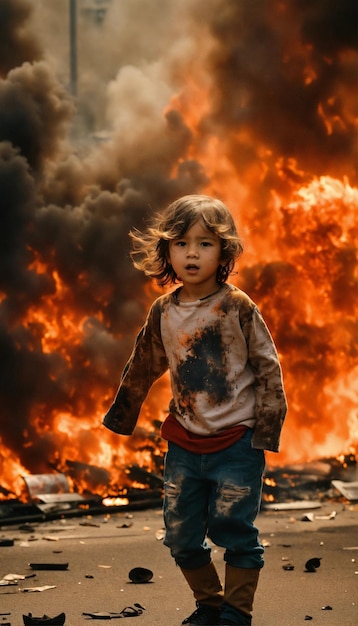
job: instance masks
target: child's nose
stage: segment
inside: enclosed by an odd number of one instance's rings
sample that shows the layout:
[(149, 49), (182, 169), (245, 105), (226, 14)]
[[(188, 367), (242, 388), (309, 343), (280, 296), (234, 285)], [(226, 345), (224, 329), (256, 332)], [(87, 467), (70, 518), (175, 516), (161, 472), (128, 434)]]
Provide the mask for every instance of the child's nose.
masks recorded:
[(198, 255), (198, 251), (196, 247), (197, 246), (191, 245), (193, 246), (188, 246), (187, 252), (187, 256), (190, 257), (197, 257)]

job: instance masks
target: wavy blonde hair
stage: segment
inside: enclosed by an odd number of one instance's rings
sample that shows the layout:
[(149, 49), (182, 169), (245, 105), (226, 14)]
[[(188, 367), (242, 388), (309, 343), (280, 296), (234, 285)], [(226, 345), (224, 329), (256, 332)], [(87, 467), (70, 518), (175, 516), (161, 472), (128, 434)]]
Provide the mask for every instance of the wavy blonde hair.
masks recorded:
[(178, 199), (169, 205), (165, 212), (154, 217), (152, 224), (145, 233), (135, 229), (129, 233), (133, 246), (131, 257), (135, 267), (144, 272), (146, 276), (156, 280), (159, 285), (174, 284), (179, 281), (168, 259), (169, 242), (182, 237), (192, 225), (202, 218), (207, 228), (221, 239), (221, 258), (222, 262), (217, 269), (217, 281), (224, 284), (234, 267), (235, 261), (243, 251), (243, 245), (237, 233), (236, 227), (230, 211), (222, 201), (205, 195), (187, 195)]

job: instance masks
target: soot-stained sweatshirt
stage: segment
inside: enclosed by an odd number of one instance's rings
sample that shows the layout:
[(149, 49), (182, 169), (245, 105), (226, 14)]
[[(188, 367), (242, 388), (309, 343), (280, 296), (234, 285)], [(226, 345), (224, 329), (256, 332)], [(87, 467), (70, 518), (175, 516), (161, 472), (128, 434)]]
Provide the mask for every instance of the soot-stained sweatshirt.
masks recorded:
[(278, 451), (282, 425), (286, 415), (287, 407), (280, 364), (274, 342), (257, 306), (243, 291), (230, 284), (225, 284), (214, 294), (206, 298), (192, 302), (179, 302), (178, 291), (163, 295), (155, 300), (149, 312), (145, 323), (137, 337), (132, 354), (123, 371), (117, 393), (113, 403), (103, 420), (105, 426), (116, 433), (128, 435), (133, 432), (142, 405), (153, 383), (169, 369), (171, 381), (172, 397), (169, 407), (170, 419), (174, 419), (187, 431), (196, 437), (213, 437), (238, 426), (253, 428), (252, 444), (254, 448)]

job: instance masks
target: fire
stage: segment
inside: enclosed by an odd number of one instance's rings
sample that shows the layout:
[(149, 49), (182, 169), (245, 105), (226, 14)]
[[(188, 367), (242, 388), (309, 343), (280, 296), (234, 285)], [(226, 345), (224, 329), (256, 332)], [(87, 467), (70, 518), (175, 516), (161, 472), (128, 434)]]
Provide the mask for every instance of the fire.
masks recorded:
[[(255, 180), (263, 180), (269, 170), (273, 154), (263, 146), (257, 149), (258, 158), (242, 178), (238, 178), (233, 161), (229, 159), (225, 141), (214, 136), (203, 139), (200, 133), (201, 120), (191, 116), (185, 101), (177, 98), (175, 102), (194, 134), (189, 156), (196, 158), (208, 176), (207, 193), (221, 196), (230, 207), (237, 207), (236, 220), (248, 246), (237, 270), (236, 283), (247, 291), (260, 306), (278, 345), (282, 363), (289, 402), (288, 424), (283, 433), (282, 453), (278, 455), (267, 454), (269, 463), (275, 464), (289, 460), (329, 456), (335, 450), (347, 450), (350, 444), (358, 445), (358, 367), (356, 347), (357, 289), (358, 276), (357, 265), (358, 232), (356, 219), (358, 207), (358, 189), (351, 185), (346, 176), (341, 180), (330, 176), (308, 177), (294, 158), (277, 157), (274, 166), (285, 193), (279, 187), (271, 189), (267, 207), (270, 218), (264, 231), (252, 205), (251, 189)], [(328, 135), (339, 121), (325, 114), (321, 104), (318, 110), (325, 124)], [(249, 140), (245, 130), (231, 141)], [(209, 101), (201, 92), (202, 101)]]
[[(338, 29), (329, 3), (314, 8), (282, 2), (253, 11), (249, 3), (213, 3), (169, 3), (172, 9), (152, 24), (166, 24), (159, 36), (128, 3), (108, 3), (108, 16), (100, 23), (102, 56), (94, 55), (93, 27), (81, 21), (81, 52), (87, 51), (89, 62), (79, 74), (77, 117), (73, 120), (73, 103), (63, 83), (66, 70), (50, 59), (64, 58), (44, 39), (48, 15), (61, 19), (52, 3), (30, 1), (35, 11), (34, 23), (23, 28), (27, 38), (22, 47), (18, 32), (25, 19), (19, 2), (8, 3), (15, 18), (0, 25), (0, 41), (10, 42), (2, 56), (0, 91), (0, 184), (2, 204), (0, 295), (0, 339), (4, 357), (0, 380), (0, 498), (21, 494), (24, 474), (62, 471), (70, 476), (74, 490), (111, 496), (108, 503), (127, 501), (127, 487), (144, 488), (142, 482), (127, 469), (134, 466), (160, 475), (165, 447), (158, 433), (171, 396), (168, 375), (151, 390), (132, 438), (116, 437), (101, 427), (102, 417), (113, 398), (119, 376), (149, 306), (159, 290), (133, 270), (129, 257), (129, 228), (146, 224), (149, 212), (159, 210), (177, 195), (199, 191), (223, 198), (233, 212), (246, 249), (231, 279), (257, 302), (266, 319), (280, 353), (289, 405), (280, 454), (266, 456), (270, 465), (322, 457), (356, 458), (358, 443), (357, 264), (358, 230), (357, 225), (358, 193), (354, 171), (356, 111), (356, 42), (350, 44), (350, 16)], [(132, 20), (145, 32), (137, 60), (129, 26)], [(53, 44), (64, 50), (63, 29), (57, 28)], [(113, 48), (113, 23), (120, 28), (121, 46)], [(16, 58), (8, 54), (15, 41), (18, 48)], [(99, 144), (96, 131), (107, 123)], [(322, 16), (327, 29), (317, 28)]]
[(28, 473), (27, 469), (22, 464), (20, 460), (14, 452), (5, 446), (1, 446), (0, 465), (0, 475), (3, 477), (7, 476), (5, 481), (2, 479), (0, 487), (0, 499), (20, 494), (23, 492), (24, 488), (22, 477)]
[(271, 487), (275, 487), (276, 485), (276, 481), (272, 478), (265, 477), (264, 480), (264, 484)]
[(128, 504), (129, 502), (128, 498), (118, 497), (113, 498), (109, 497), (105, 497), (107, 498), (103, 498), (102, 503), (105, 506), (122, 506)]

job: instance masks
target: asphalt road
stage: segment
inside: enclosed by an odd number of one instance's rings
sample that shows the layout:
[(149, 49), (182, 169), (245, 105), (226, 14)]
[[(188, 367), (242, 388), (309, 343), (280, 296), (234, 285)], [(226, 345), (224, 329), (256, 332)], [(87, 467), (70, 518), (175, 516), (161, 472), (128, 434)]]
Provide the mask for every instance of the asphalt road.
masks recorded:
[[(118, 612), (137, 603), (145, 608), (140, 616), (122, 618), (134, 626), (177, 626), (193, 611), (194, 605), (190, 590), (162, 542), (162, 518), (160, 510), (146, 510), (133, 513), (119, 513), (103, 516), (74, 518), (34, 524), (23, 530), (17, 525), (0, 527), (0, 578), (13, 574), (27, 577), (10, 586), (0, 585), (0, 625), (23, 626), (23, 613), (41, 617), (45, 614), (52, 617), (62, 612), (66, 614), (65, 626), (80, 626), (101, 624), (105, 621), (84, 616), (84, 612)], [(325, 504), (319, 509), (276, 511), (262, 511), (258, 518), (261, 539), (266, 546), (265, 561), (255, 600), (253, 626), (300, 626), (309, 621), (315, 626), (358, 626), (358, 504), (338, 502)], [(147, 584), (133, 584), (127, 574), (134, 567), (149, 568), (153, 573), (153, 579)], [(223, 551), (213, 546), (213, 559), (221, 576), (223, 572)], [(33, 569), (29, 564), (66, 565), (65, 570)], [(312, 558), (322, 559), (315, 572), (305, 572), (305, 563)], [(111, 623), (118, 624), (118, 618), (112, 619)], [(7, 540), (14, 545), (2, 545)]]

